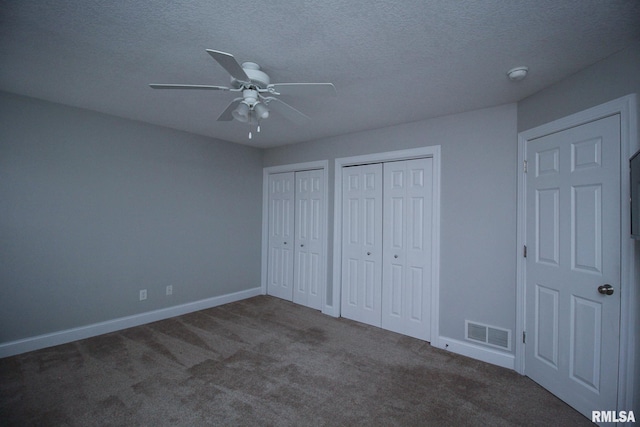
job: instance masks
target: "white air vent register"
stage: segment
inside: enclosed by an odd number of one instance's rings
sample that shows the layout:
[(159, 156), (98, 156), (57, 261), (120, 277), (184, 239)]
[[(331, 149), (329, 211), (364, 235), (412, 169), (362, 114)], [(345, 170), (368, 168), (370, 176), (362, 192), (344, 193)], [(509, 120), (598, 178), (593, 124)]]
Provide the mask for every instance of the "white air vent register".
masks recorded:
[(509, 330), (495, 327), (465, 320), (465, 339), (478, 342), (505, 350), (511, 350), (511, 331)]

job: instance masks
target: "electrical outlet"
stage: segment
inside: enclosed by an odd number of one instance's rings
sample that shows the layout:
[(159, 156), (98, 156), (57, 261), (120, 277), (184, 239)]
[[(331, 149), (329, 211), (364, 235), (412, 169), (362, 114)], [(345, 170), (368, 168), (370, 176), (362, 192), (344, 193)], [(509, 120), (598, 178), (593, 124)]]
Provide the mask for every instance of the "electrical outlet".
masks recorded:
[(167, 296), (172, 295), (173, 291), (173, 289), (172, 285), (168, 285), (167, 287), (166, 285), (166, 294)]
[(142, 301), (147, 299), (147, 290), (145, 289), (141, 289), (139, 293), (139, 300)]

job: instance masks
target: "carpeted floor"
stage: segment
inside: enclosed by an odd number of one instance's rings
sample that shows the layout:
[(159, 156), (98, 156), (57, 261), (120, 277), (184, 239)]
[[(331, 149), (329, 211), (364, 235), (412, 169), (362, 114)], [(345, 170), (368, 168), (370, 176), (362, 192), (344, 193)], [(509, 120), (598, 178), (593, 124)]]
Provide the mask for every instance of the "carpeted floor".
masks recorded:
[(0, 360), (0, 426), (162, 426), (253, 425), (295, 426), (334, 425), (400, 425), (459, 425), (505, 426), (510, 425), (569, 426), (592, 425), (588, 420), (530, 380), (512, 371), (433, 348), (428, 343), (344, 319), (336, 319), (273, 297), (262, 296), (146, 325)]

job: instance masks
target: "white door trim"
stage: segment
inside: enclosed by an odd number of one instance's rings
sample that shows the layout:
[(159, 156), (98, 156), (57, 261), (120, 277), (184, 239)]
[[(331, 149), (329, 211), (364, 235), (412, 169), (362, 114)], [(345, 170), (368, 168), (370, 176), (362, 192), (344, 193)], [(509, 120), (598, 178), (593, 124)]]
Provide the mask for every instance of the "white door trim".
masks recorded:
[(432, 300), (431, 315), (431, 345), (437, 346), (439, 334), (439, 291), (440, 225), (440, 181), (441, 145), (425, 147), (341, 158), (335, 158), (334, 208), (333, 272), (333, 303), (331, 307), (327, 306), (327, 313), (336, 317), (340, 316), (341, 274), (342, 249), (341, 245), (342, 225), (342, 167), (371, 163), (412, 159), (426, 157), (433, 157), (433, 218), (432, 243), (433, 247), (432, 254), (432, 289), (431, 296)]
[(564, 130), (616, 114), (620, 114), (621, 124), (621, 157), (620, 161), (621, 187), (621, 279), (620, 287), (621, 305), (618, 398), (618, 408), (605, 408), (609, 410), (628, 410), (633, 407), (633, 389), (635, 346), (634, 325), (638, 310), (632, 302), (636, 300), (634, 269), (634, 248), (633, 241), (630, 236), (629, 169), (629, 158), (638, 148), (637, 109), (636, 94), (631, 94), (549, 123), (531, 129), (518, 134), (518, 164), (517, 231), (517, 278), (516, 301), (516, 329), (515, 370), (524, 375), (525, 370), (524, 345), (521, 338), (526, 330), (525, 318), (525, 292), (526, 264), (522, 252), (526, 243), (526, 176), (524, 169), (528, 142), (540, 137)]
[(321, 267), (325, 273), (324, 275), (325, 279), (321, 284), (323, 297), (323, 308), (322, 313), (326, 312), (327, 265), (328, 249), (327, 239), (328, 221), (328, 160), (317, 161), (275, 166), (263, 168), (263, 186), (262, 219), (261, 278), (261, 294), (267, 295), (267, 282), (268, 278), (267, 274), (268, 258), (268, 208), (269, 196), (268, 187), (269, 175), (278, 173), (320, 169), (324, 171), (323, 175), (324, 197), (325, 202), (323, 208), (324, 222), (323, 226), (325, 231), (322, 241), (323, 264)]

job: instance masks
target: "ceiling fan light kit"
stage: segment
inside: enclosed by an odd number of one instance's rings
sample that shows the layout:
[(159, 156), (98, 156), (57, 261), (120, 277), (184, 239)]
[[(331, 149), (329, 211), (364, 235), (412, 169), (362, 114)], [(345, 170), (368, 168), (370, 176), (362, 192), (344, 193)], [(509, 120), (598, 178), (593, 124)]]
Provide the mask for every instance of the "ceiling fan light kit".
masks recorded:
[(241, 102), (235, 110), (233, 110), (232, 115), (235, 120), (245, 123), (249, 121), (250, 111), (250, 107), (245, 102)]
[[(241, 66), (232, 55), (224, 52), (208, 49), (207, 53), (221, 65), (231, 76), (230, 87), (206, 85), (178, 84), (149, 84), (152, 89), (186, 89), (242, 92), (242, 97), (233, 100), (216, 120), (219, 121), (230, 121), (234, 120), (252, 125), (257, 124), (257, 132), (260, 132), (260, 121), (270, 117), (270, 107), (287, 119), (296, 123), (303, 123), (310, 119), (309, 117), (278, 98), (283, 92), (289, 95), (294, 95), (308, 93), (316, 95), (328, 94), (336, 95), (335, 87), (330, 83), (289, 83), (271, 84), (269, 76), (261, 70), (259, 65), (253, 62), (243, 62)], [(253, 134), (249, 131), (249, 140)]]
[(262, 103), (257, 103), (255, 104), (254, 105), (253, 110), (259, 120), (267, 119), (269, 116), (269, 111), (267, 107)]

